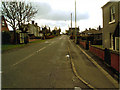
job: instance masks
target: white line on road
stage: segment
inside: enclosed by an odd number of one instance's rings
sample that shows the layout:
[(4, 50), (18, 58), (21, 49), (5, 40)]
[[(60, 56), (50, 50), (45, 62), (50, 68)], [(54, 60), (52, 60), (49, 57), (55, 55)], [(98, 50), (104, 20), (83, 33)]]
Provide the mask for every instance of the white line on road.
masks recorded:
[(47, 47), (44, 47), (38, 50), (39, 51), (40, 51), (46, 48)]
[(47, 47), (44, 47), (42, 48), (35, 52), (22, 59), (11, 66), (12, 67), (13, 67), (22, 62), (26, 60), (34, 55), (35, 55), (36, 52), (38, 53), (39, 52), (45, 49)]

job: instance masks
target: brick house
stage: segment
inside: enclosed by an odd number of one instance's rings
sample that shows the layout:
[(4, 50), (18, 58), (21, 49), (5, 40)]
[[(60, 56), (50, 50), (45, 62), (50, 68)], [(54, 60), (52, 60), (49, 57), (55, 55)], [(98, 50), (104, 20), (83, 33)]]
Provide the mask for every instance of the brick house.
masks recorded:
[(4, 16), (1, 16), (1, 21), (0, 19), (1, 25), (1, 30), (2, 32), (7, 31), (9, 31), (8, 26), (7, 24)]
[(120, 41), (119, 43), (120, 37), (119, 33), (120, 25), (120, 17), (119, 19), (120, 15), (120, 1), (116, 1), (118, 2), (109, 2), (105, 4), (102, 8), (103, 16), (103, 37), (102, 35), (103, 41), (103, 47), (109, 49), (115, 50), (118, 51), (119, 49)]

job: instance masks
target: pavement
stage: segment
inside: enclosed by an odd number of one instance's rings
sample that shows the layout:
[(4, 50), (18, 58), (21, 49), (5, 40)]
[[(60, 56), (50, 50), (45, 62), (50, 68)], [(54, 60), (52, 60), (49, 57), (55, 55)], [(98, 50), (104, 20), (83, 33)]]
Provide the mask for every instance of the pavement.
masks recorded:
[[(72, 60), (73, 58), (72, 62), (74, 63), (75, 70), (76, 68), (75, 72), (77, 72), (78, 76), (79, 74), (78, 78), (80, 77), (84, 83), (90, 85), (90, 87), (95, 88), (101, 88), (99, 89), (104, 88), (111, 89), (118, 88), (118, 82), (116, 78), (111, 76), (115, 75), (113, 74), (114, 73), (108, 70), (110, 70), (108, 66), (100, 61), (100, 59), (93, 54), (89, 52), (90, 51), (84, 49), (78, 45), (77, 45), (71, 40), (69, 40), (70, 45), (69, 48), (71, 48), (69, 49), (74, 48), (74, 50), (70, 50), (71, 56)], [(86, 60), (85, 57), (86, 59), (87, 57), (87, 61), (83, 61)], [(93, 67), (97, 67), (95, 68), (93, 70)], [(87, 79), (88, 77), (88, 81)], [(98, 83), (99, 81), (99, 85)], [(88, 65), (85, 65), (86, 64)]]
[[(66, 35), (61, 36), (53, 39), (47, 40), (44, 42), (31, 44), (26, 47), (20, 49), (16, 49), (2, 54), (2, 72), (1, 70), (2, 76), (2, 88), (6, 88), (10, 89), (14, 88), (16, 89), (20, 88), (24, 89), (26, 88), (35, 89), (40, 89), (49, 88), (49, 89), (53, 88), (57, 89), (57, 88), (61, 89), (65, 88), (77, 90), (78, 89), (85, 88), (90, 89), (89, 85), (90, 85), (96, 88), (116, 88), (112, 82), (95, 66), (89, 59), (74, 43), (70, 41)], [(71, 63), (71, 58), (74, 65), (74, 69), (73, 71), (73, 67)], [(82, 82), (86, 81), (88, 85)], [(76, 71), (77, 75), (76, 77), (76, 75), (74, 71)], [(80, 80), (81, 77), (84, 81)]]

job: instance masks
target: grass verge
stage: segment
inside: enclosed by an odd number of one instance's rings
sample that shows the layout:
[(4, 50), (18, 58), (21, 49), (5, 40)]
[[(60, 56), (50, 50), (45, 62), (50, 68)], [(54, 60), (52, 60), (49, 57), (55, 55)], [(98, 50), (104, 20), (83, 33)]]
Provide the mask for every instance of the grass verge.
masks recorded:
[(46, 40), (37, 40), (29, 42), (30, 43), (35, 43), (44, 42)]
[(2, 51), (6, 51), (11, 49), (21, 47), (25, 46), (25, 44), (19, 44), (15, 45), (7, 44), (5, 45), (1, 45), (1, 49)]

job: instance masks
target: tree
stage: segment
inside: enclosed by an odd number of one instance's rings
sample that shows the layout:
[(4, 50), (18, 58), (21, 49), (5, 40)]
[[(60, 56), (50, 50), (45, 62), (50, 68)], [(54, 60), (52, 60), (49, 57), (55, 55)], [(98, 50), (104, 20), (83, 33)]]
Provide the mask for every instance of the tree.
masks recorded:
[(2, 2), (2, 15), (4, 15), (6, 19), (6, 20), (13, 29), (14, 33), (14, 42), (16, 45), (16, 31), (17, 27), (19, 29), (21, 29), (21, 25), (26, 22), (29, 22), (30, 21), (33, 16), (34, 18), (34, 16), (37, 12), (39, 10), (34, 9), (31, 4), (27, 4), (24, 2), (19, 1), (21, 2), (11, 2), (7, 1), (9, 2)]

